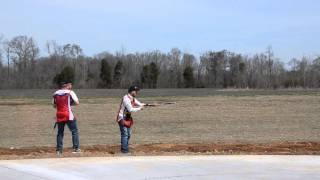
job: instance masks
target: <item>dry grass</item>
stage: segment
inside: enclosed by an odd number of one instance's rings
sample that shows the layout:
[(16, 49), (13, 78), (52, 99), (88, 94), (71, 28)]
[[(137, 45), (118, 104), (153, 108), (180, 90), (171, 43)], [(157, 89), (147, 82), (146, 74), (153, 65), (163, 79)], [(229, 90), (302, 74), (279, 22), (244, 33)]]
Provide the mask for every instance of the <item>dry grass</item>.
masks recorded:
[[(296, 93), (289, 95), (272, 95), (232, 96), (228, 95), (187, 97), (181, 96), (145, 97), (140, 100), (147, 102), (173, 101), (177, 104), (148, 108), (134, 115), (135, 121), (131, 143), (136, 144), (171, 143), (175, 144), (192, 143), (262, 143), (292, 141), (320, 142), (320, 96), (316, 93), (308, 95)], [(14, 98), (0, 100), (0, 147), (12, 147), (55, 146), (55, 133), (53, 128), (55, 110), (50, 106), (50, 99)], [(88, 145), (107, 144), (111, 145), (119, 143), (119, 129), (115, 119), (121, 97), (98, 97), (82, 99), (82, 104), (74, 109), (76, 115), (79, 121), (80, 139), (82, 145)], [(65, 147), (71, 147), (70, 134), (67, 130), (65, 136)]]

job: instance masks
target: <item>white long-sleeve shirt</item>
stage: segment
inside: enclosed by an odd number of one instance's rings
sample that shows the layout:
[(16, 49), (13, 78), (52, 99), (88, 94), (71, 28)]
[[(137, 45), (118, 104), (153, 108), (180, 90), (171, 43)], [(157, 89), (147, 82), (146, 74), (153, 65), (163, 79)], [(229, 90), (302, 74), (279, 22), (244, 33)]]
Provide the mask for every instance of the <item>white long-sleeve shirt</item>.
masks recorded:
[(52, 101), (53, 105), (57, 110), (56, 114), (57, 120), (57, 122), (60, 122), (68, 120), (73, 120), (75, 119), (74, 115), (72, 111), (71, 104), (72, 106), (72, 100), (75, 104), (79, 104), (79, 100), (77, 96), (73, 91), (64, 89), (60, 89), (53, 94), (53, 98)]
[(124, 119), (125, 115), (126, 112), (133, 113), (131, 112), (136, 112), (142, 109), (143, 103), (142, 103), (135, 98), (133, 97), (129, 94), (126, 94), (122, 99), (122, 101), (120, 105), (118, 114), (117, 119), (117, 121)]
[[(58, 90), (53, 94), (53, 96), (57, 95), (66, 94), (70, 94), (70, 95), (72, 99), (75, 103), (75, 104), (79, 104), (79, 100), (77, 96), (74, 91), (70, 90), (62, 89)], [(56, 105), (54, 99), (54, 97), (52, 100), (52, 104), (55, 106)]]

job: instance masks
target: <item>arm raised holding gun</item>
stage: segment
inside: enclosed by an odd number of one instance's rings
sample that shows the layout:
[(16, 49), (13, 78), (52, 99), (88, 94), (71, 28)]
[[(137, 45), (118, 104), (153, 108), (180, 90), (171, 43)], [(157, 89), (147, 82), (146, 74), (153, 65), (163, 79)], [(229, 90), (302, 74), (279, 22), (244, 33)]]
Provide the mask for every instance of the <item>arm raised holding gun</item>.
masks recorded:
[(121, 136), (121, 152), (124, 153), (128, 153), (129, 151), (129, 142), (131, 135), (131, 128), (133, 124), (132, 112), (133, 113), (141, 110), (144, 108), (145, 104), (137, 100), (136, 97), (140, 89), (136, 86), (131, 86), (128, 90), (128, 94), (124, 95), (121, 102), (118, 113), (117, 117), (117, 121), (119, 125)]

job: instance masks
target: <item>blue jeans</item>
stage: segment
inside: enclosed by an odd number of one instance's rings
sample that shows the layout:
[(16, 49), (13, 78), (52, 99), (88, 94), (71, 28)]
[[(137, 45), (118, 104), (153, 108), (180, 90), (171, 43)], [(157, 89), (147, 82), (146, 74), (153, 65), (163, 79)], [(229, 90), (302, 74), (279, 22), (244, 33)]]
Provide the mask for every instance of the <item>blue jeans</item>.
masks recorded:
[(70, 130), (72, 134), (73, 149), (79, 149), (79, 135), (77, 125), (77, 121), (75, 120), (69, 121), (71, 120), (64, 122), (58, 122), (57, 124), (58, 128), (57, 139), (57, 144), (56, 151), (61, 151), (61, 153), (63, 149), (63, 145), (64, 129), (65, 125), (67, 124), (67, 125)]
[(129, 142), (131, 134), (131, 128), (126, 127), (119, 122), (119, 124), (118, 122), (120, 130), (121, 136), (121, 152), (124, 153), (128, 153), (129, 151)]

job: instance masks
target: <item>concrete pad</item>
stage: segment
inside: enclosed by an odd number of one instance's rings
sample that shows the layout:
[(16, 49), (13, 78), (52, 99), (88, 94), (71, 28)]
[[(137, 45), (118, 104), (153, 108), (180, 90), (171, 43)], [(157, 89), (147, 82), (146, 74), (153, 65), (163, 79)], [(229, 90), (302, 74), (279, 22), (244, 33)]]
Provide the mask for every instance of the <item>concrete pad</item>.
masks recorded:
[(231, 156), (138, 156), (116, 157), (92, 157), (70, 158), (42, 159), (16, 160), (6, 160), (0, 161), (0, 179), (25, 179), (29, 180), (48, 179), (81, 179), (140, 179), (206, 179), (210, 180), (215, 179), (320, 179), (320, 156), (270, 156), (260, 155), (256, 156), (246, 155), (235, 155)]

